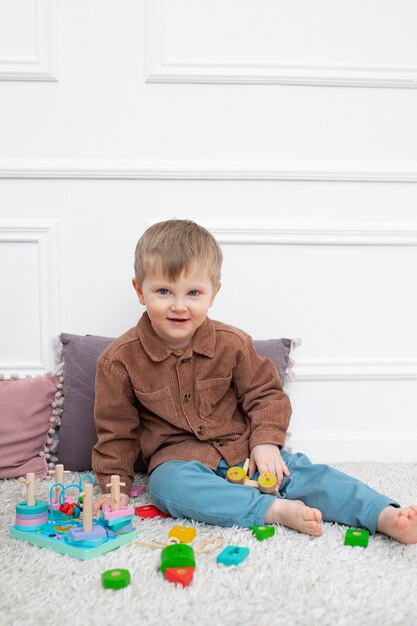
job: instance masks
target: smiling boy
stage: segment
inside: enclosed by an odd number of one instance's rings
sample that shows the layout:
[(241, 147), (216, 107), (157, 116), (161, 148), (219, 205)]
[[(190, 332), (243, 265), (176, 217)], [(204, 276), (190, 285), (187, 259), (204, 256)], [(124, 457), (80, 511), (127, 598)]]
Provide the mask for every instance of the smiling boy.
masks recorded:
[[(94, 503), (95, 514), (109, 499), (107, 484), (112, 474), (119, 474), (124, 484), (121, 506), (126, 506), (132, 482), (134, 462), (140, 450), (148, 468), (148, 490), (156, 506), (176, 517), (188, 517), (212, 524), (246, 526), (277, 522), (314, 537), (322, 534), (322, 519), (382, 532), (406, 543), (417, 543), (417, 505), (402, 510), (395, 501), (327, 465), (312, 464), (304, 454), (291, 454), (283, 448), (291, 411), (290, 403), (271, 360), (257, 356), (251, 337), (239, 329), (208, 318), (208, 312), (219, 290), (222, 255), (219, 245), (207, 230), (188, 220), (169, 220), (151, 226), (138, 241), (135, 254), (135, 277), (132, 282), (140, 302), (147, 308), (137, 325), (112, 343), (99, 358), (97, 366), (95, 416), (98, 441), (93, 451), (93, 462), (103, 493)], [(241, 485), (233, 485), (224, 480), (228, 467), (243, 463), (248, 456), (250, 460), (249, 472), (271, 472), (276, 476), (279, 489), (278, 497)]]

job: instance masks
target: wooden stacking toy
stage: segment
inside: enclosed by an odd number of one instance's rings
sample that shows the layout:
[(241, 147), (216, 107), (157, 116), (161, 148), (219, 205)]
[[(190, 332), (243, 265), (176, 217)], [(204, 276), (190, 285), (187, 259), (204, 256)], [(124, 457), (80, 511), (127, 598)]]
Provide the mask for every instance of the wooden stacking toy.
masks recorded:
[[(63, 482), (54, 482), (49, 491), (49, 507), (47, 501), (37, 500), (35, 485), (35, 473), (26, 475), (26, 501), (20, 502), (16, 505), (16, 522), (10, 529), (10, 536), (15, 539), (25, 541), (37, 546), (49, 548), (57, 552), (83, 560), (98, 556), (136, 539), (137, 534), (131, 523), (135, 513), (133, 508), (119, 509), (120, 481), (112, 477), (112, 507), (116, 510), (106, 512), (98, 519), (93, 518), (93, 477), (87, 473), (81, 478), (79, 484), (72, 484), (64, 486)], [(78, 504), (82, 498), (82, 522), (79, 518), (81, 510), (66, 494), (66, 490), (76, 488), (79, 493)], [(55, 477), (63, 479), (65, 473), (63, 465), (55, 470)]]
[(247, 475), (249, 467), (249, 459), (246, 459), (243, 467), (237, 466), (230, 467), (226, 475), (227, 481), (234, 484), (239, 484), (257, 488), (263, 493), (278, 495), (278, 490), (276, 478), (271, 472), (260, 473), (257, 480), (251, 480)]

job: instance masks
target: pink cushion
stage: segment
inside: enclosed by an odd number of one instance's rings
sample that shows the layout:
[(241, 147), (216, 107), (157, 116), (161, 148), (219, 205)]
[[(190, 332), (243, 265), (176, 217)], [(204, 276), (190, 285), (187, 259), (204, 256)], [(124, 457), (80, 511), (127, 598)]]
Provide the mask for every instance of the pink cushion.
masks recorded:
[(47, 375), (40, 377), (32, 378), (0, 380), (0, 478), (15, 478), (23, 476), (28, 472), (34, 472), (39, 479), (45, 478), (48, 470), (47, 460), (44, 455), (48, 453), (48, 432), (53, 426), (56, 421), (53, 411), (52, 404), (60, 394), (59, 388), (60, 380), (58, 376)]

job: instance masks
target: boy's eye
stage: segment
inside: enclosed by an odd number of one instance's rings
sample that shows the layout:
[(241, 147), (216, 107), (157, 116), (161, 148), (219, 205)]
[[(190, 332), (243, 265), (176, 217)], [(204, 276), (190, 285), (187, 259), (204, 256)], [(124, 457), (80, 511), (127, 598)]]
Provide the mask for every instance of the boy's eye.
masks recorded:
[(160, 288), (162, 289), (158, 289), (158, 293), (161, 295), (167, 295), (169, 294), (169, 290), (165, 288)]
[(193, 296), (191, 297), (199, 295), (199, 291), (197, 290), (190, 290), (188, 293), (188, 295)]

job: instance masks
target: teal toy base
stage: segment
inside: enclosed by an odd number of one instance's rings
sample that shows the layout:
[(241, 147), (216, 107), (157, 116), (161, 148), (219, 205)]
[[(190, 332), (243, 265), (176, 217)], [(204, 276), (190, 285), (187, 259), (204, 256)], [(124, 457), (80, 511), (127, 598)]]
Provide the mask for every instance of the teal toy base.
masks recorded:
[[(108, 537), (103, 543), (96, 547), (78, 547), (68, 542), (68, 531), (55, 528), (58, 525), (56, 521), (54, 523), (48, 522), (46, 526), (41, 530), (35, 531), (23, 531), (19, 530), (14, 526), (10, 527), (9, 533), (11, 538), (27, 542), (42, 548), (48, 548), (62, 554), (82, 560), (86, 560), (91, 559), (106, 553), (136, 539), (137, 535), (136, 530), (129, 531), (112, 537)], [(82, 527), (82, 524), (78, 521), (70, 521), (64, 525), (70, 529)]]

